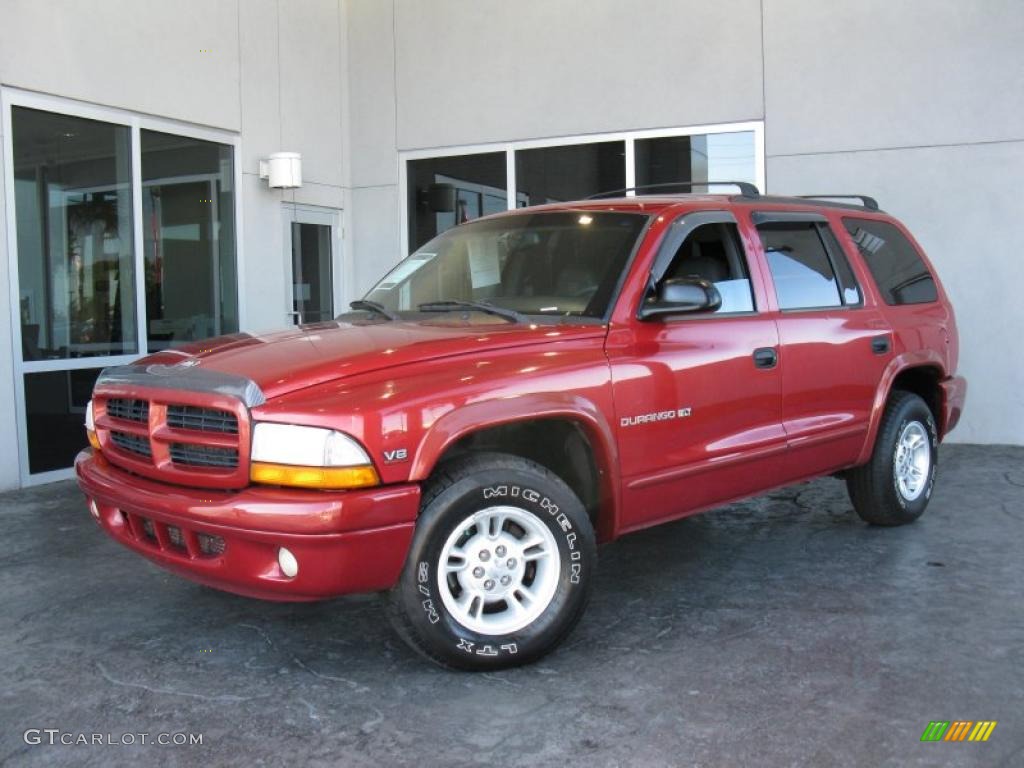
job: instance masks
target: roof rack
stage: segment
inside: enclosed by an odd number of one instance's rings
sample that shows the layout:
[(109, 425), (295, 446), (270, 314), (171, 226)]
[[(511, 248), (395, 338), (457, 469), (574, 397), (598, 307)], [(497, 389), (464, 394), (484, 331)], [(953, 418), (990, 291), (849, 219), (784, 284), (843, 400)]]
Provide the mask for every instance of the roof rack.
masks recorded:
[(799, 195), (798, 198), (805, 199), (855, 199), (860, 200), (863, 207), (869, 210), (875, 211), (879, 211), (879, 205), (875, 198), (866, 195), (844, 194), (818, 194), (814, 195)]
[(752, 183), (740, 181), (685, 181), (643, 185), (606, 191), (589, 196), (587, 200), (619, 196), (631, 192), (638, 192), (646, 190), (661, 190), (675, 188), (684, 188), (691, 189), (698, 186), (737, 186), (740, 190), (741, 196), (745, 197), (756, 198), (760, 196), (758, 188)]

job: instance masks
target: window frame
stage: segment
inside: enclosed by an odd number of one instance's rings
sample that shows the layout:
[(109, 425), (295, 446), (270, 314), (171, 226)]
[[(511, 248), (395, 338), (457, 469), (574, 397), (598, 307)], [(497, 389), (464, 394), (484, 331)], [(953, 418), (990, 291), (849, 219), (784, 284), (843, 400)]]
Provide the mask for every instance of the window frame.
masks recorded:
[[(146, 319), (145, 261), (142, 200), (141, 130), (149, 130), (227, 145), (232, 147), (236, 276), (236, 297), (239, 328), (246, 327), (244, 251), (242, 232), (242, 200), (241, 137), (237, 133), (31, 91), (5, 86), (0, 88), (0, 136), (2, 140), (4, 207), (6, 221), (10, 306), (12, 366), (14, 374), (16, 433), (21, 486), (26, 487), (74, 477), (74, 467), (35, 473), (29, 473), (28, 433), (24, 379), (26, 374), (67, 371), (128, 364), (149, 354), (148, 330)], [(12, 122), (14, 107), (19, 107), (124, 126), (130, 128), (133, 254), (137, 353), (47, 360), (25, 361), (22, 355), (19, 270), (15, 200), (14, 157)]]
[[(835, 232), (828, 217), (816, 212), (792, 212), (756, 211), (751, 214), (751, 220), (763, 252), (765, 267), (775, 298), (779, 313), (793, 313), (854, 310), (863, 308), (865, 300), (864, 291), (848, 258), (842, 251), (841, 242)], [(821, 244), (834, 277), (840, 304), (834, 305), (824, 305), (805, 307), (783, 308), (780, 302), (775, 278), (767, 253), (760, 235), (761, 224), (811, 224)], [(845, 285), (836, 266), (838, 258), (844, 259), (848, 271), (854, 281), (853, 285), (858, 291), (859, 300), (855, 303), (847, 302), (844, 295)], [(822, 234), (822, 230), (829, 232), (840, 252), (836, 253)]]
[(506, 159), (507, 210), (515, 210), (518, 193), (515, 151), (618, 141), (625, 142), (625, 187), (633, 187), (636, 183), (635, 144), (637, 140), (726, 133), (752, 132), (754, 136), (754, 161), (755, 185), (762, 190), (766, 189), (764, 121), (741, 122), (698, 125), (681, 127), (570, 135), (545, 138), (404, 150), (398, 152), (398, 215), (400, 254), (402, 259), (410, 254), (408, 210), (408, 162), (414, 160), (504, 152)]

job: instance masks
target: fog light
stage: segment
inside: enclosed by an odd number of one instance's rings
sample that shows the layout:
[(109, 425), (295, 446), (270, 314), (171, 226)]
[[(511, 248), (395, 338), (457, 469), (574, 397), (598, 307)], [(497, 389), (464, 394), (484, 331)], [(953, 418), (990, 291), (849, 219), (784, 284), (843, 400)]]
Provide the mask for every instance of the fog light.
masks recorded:
[(297, 559), (288, 549), (281, 547), (278, 552), (278, 563), (285, 576), (289, 578), (294, 578), (297, 574), (299, 569)]
[(89, 500), (89, 510), (93, 517), (98, 520), (100, 517), (98, 506), (95, 500)]

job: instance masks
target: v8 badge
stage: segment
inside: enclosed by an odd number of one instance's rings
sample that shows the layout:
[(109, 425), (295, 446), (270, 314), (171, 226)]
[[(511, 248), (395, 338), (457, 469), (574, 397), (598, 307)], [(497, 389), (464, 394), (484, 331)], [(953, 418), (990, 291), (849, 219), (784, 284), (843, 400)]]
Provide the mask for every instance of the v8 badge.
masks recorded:
[(383, 452), (384, 462), (388, 464), (396, 463), (408, 460), (408, 453), (406, 448), (398, 448), (398, 449), (388, 450)]

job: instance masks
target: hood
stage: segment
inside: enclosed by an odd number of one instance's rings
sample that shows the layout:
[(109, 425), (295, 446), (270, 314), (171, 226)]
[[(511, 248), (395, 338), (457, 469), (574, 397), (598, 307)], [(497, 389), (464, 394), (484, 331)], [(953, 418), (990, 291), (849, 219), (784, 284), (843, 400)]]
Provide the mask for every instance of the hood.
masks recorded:
[(246, 377), (258, 385), (267, 399), (334, 380), (410, 363), (460, 355), (474, 357), (491, 350), (569, 339), (604, 336), (605, 326), (594, 324), (511, 324), (503, 321), (498, 325), (489, 317), (484, 325), (467, 322), (458, 313), (419, 321), (324, 322), (264, 335), (239, 334), (219, 337), (157, 353), (146, 358), (145, 363), (175, 364), (187, 359), (197, 360), (196, 367)]

